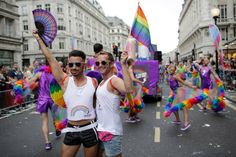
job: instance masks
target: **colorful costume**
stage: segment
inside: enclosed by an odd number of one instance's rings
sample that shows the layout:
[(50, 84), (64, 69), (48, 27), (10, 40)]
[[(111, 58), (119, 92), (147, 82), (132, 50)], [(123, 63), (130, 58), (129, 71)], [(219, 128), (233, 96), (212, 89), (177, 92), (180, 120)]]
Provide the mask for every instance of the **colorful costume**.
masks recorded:
[(201, 89), (206, 89), (204, 88), (211, 89), (213, 88), (212, 81), (210, 76), (211, 74), (211, 70), (209, 66), (201, 66), (200, 69), (201, 85)]
[(50, 95), (50, 91), (49, 86), (50, 86), (50, 82), (54, 79), (52, 74), (45, 71), (40, 71), (42, 72), (39, 82), (38, 97), (36, 110), (41, 113), (46, 113), (48, 110), (49, 107), (51, 110), (53, 103), (53, 101)]
[[(168, 79), (168, 80), (171, 90), (170, 94), (167, 100), (167, 105), (166, 103), (164, 115), (165, 117), (169, 117), (171, 114), (172, 113), (181, 109), (184, 107), (185, 107), (188, 109), (192, 107), (193, 105), (198, 103), (202, 101), (208, 97), (208, 91), (206, 90), (193, 89), (186, 87), (180, 87), (178, 81), (174, 79), (173, 75), (170, 75)], [(174, 106), (171, 105), (174, 104)]]

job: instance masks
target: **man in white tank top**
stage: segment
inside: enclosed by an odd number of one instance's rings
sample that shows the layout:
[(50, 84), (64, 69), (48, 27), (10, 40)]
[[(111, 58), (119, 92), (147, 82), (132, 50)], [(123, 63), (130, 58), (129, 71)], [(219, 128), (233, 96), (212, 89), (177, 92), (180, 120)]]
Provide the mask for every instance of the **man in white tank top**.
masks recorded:
[(114, 59), (111, 53), (105, 53), (101, 53), (97, 56), (95, 64), (98, 70), (103, 76), (103, 81), (99, 85), (96, 92), (96, 108), (98, 127), (97, 129), (99, 134), (99, 147), (100, 147), (98, 155), (99, 157), (103, 157), (102, 156), (104, 150), (107, 157), (121, 157), (122, 155), (121, 144), (123, 132), (122, 124), (121, 119), (119, 114), (120, 112), (120, 98), (121, 94), (132, 93), (133, 91), (132, 81), (128, 72), (126, 64), (127, 56), (128, 58), (127, 52), (123, 52), (121, 57), (122, 57), (121, 63), (123, 76), (123, 80), (114, 74)]
[(70, 78), (67, 74), (63, 73), (62, 69), (55, 58), (49, 50), (45, 45), (42, 39), (41, 39), (36, 31), (33, 31), (33, 36), (36, 38), (44, 56), (45, 56), (49, 63), (53, 74), (55, 78), (62, 88), (64, 100), (66, 104), (67, 108), (67, 114), (68, 124), (66, 130), (65, 128), (66, 133), (62, 147), (61, 157), (75, 157), (80, 148), (82, 143), (84, 148), (84, 153), (86, 157), (95, 157), (97, 152), (98, 144), (98, 138), (96, 128), (97, 125), (95, 121), (95, 110), (93, 106), (94, 93), (97, 86), (96, 80), (91, 78), (84, 75), (85, 63), (86, 56), (83, 51), (74, 50), (69, 53), (68, 61), (68, 65), (71, 75)]

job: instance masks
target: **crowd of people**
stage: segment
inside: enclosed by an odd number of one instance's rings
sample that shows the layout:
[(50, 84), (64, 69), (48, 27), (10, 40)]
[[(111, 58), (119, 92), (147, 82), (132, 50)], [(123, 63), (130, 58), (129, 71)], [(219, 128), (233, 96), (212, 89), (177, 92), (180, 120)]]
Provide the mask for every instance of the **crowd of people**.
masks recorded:
[[(135, 78), (134, 65), (134, 59), (128, 59), (128, 52), (122, 52), (120, 60), (120, 64), (122, 68), (122, 78), (118, 77), (115, 68), (115, 60), (111, 53), (103, 51), (103, 46), (98, 43), (94, 45), (94, 57), (89, 59), (94, 61), (92, 69), (100, 73), (101, 77), (93, 78), (85, 75), (86, 63), (86, 55), (83, 51), (77, 50), (71, 51), (68, 55), (68, 60), (66, 66), (62, 62), (57, 60), (46, 46), (36, 31), (33, 31), (33, 35), (37, 41), (50, 69), (50, 73), (40, 69), (38, 60), (33, 61), (33, 66), (26, 67), (23, 72), (19, 68), (17, 63), (13, 64), (13, 69), (7, 72), (6, 67), (0, 64), (0, 83), (1, 91), (6, 90), (6, 85), (11, 85), (10, 89), (17, 80), (25, 79), (30, 84), (34, 82), (39, 82), (36, 110), (41, 114), (43, 136), (45, 141), (45, 149), (49, 150), (53, 148), (49, 138), (49, 132), (48, 111), (54, 103), (50, 95), (50, 83), (54, 78), (61, 88), (66, 106), (67, 117), (67, 126), (62, 131), (65, 135), (62, 146), (61, 157), (71, 157), (75, 156), (83, 144), (84, 154), (88, 157), (103, 156), (104, 152), (108, 156), (114, 156), (118, 157), (122, 156), (122, 138), (123, 132), (122, 123), (120, 115), (120, 101), (122, 96), (126, 95), (130, 95), (135, 98), (142, 99), (141, 90), (144, 82)], [(185, 63), (181, 61), (178, 65), (172, 64), (166, 66), (161, 64), (159, 69), (160, 75), (160, 82), (166, 81), (170, 87), (173, 99), (171, 103), (176, 103), (181, 100), (176, 101), (181, 93), (179, 91), (181, 87), (191, 88), (195, 90), (199, 88), (211, 90), (212, 86), (211, 74), (215, 79), (220, 80), (210, 65), (210, 60), (208, 56), (204, 56), (198, 61)], [(182, 130), (186, 130), (191, 126), (189, 116), (188, 108), (183, 107), (184, 119)], [(141, 120), (135, 110), (130, 109), (126, 121), (133, 123)], [(182, 124), (179, 115), (178, 110), (173, 110), (176, 119), (171, 123), (178, 124)], [(206, 110), (206, 104), (209, 99), (198, 105), (201, 111)], [(56, 135), (60, 137), (61, 131), (56, 130)], [(200, 77), (193, 77), (197, 72)]]

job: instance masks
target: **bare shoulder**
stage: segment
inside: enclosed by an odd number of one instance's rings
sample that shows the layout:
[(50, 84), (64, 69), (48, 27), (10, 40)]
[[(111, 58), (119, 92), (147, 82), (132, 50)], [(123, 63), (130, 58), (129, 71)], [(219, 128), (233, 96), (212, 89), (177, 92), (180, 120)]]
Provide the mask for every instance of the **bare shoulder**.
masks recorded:
[(113, 84), (115, 85), (116, 84), (122, 83), (124, 81), (120, 78), (118, 77), (114, 77), (111, 79)]

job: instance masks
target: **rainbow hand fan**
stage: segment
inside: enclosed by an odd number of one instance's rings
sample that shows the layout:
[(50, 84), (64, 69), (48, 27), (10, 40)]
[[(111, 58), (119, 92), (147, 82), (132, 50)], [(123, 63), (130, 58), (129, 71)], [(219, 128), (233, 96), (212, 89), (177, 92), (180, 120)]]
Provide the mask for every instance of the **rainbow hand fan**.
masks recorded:
[(44, 42), (46, 46), (49, 46), (55, 38), (57, 33), (57, 24), (55, 19), (51, 13), (45, 10), (41, 9), (36, 9), (31, 12), (33, 12), (34, 22), (35, 20), (35, 25), (38, 31), (38, 33), (41, 38)]

